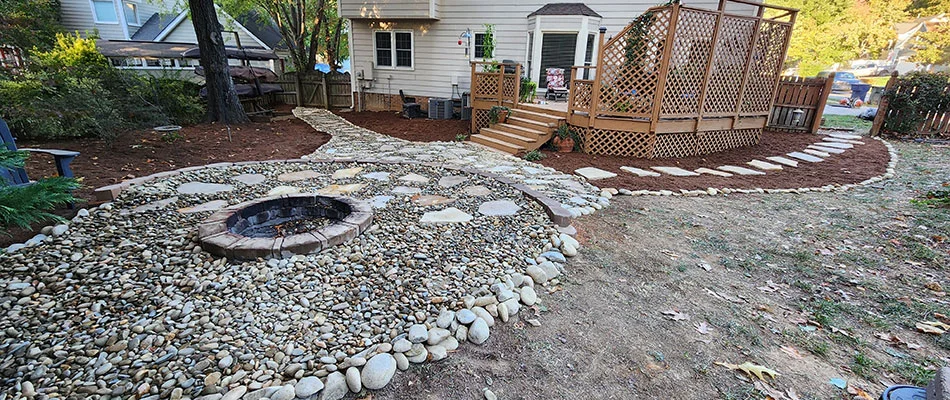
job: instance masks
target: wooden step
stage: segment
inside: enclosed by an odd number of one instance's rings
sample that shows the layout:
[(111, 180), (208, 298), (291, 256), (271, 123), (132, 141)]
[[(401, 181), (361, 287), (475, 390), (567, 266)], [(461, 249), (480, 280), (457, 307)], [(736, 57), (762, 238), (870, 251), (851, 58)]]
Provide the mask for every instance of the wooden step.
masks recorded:
[(548, 128), (544, 131), (527, 127), (509, 124), (497, 124), (490, 126), (490, 128), (502, 131), (513, 133), (522, 136), (536, 138), (545, 135)]
[(524, 118), (513, 116), (509, 116), (506, 123), (512, 125), (520, 126), (544, 132), (550, 130), (556, 129), (557, 125), (556, 123), (551, 123), (538, 121), (531, 119)]
[(548, 123), (560, 124), (564, 119), (560, 117), (548, 114), (541, 113), (522, 109), (511, 109), (511, 115), (517, 117)]
[(501, 140), (480, 134), (476, 134), (469, 137), (472, 142), (473, 142), (499, 150), (509, 154), (516, 154), (526, 149), (524, 147)]
[(495, 129), (489, 128), (482, 128), (478, 134), (504, 141), (511, 144), (517, 145), (523, 148), (532, 148), (538, 140), (538, 136), (523, 136), (518, 134)]
[(518, 109), (523, 109), (529, 111), (546, 114), (562, 118), (567, 118), (567, 110), (566, 103), (563, 111), (559, 109), (554, 109), (535, 104), (519, 103), (517, 106)]

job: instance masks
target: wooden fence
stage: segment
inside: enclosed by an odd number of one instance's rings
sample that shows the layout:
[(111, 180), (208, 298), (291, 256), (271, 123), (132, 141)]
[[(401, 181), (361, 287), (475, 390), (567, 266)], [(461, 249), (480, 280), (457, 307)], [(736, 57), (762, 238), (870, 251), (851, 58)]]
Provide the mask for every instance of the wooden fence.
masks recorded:
[(471, 62), (471, 97), (472, 105), (471, 132), (477, 132), (481, 129), (490, 125), (489, 111), (494, 106), (502, 106), (514, 109), (519, 100), (520, 87), (521, 65), (516, 63), (512, 64), (507, 64), (492, 62)]
[(281, 103), (300, 106), (326, 108), (347, 108), (352, 107), (352, 93), (350, 77), (350, 73), (339, 73), (333, 72), (326, 74), (316, 70), (313, 74), (302, 76), (298, 78), (298, 74), (292, 72), (284, 74), (277, 83), (283, 88), (284, 92), (276, 94), (276, 100)]
[(773, 107), (768, 122), (768, 128), (775, 130), (790, 132), (803, 132), (816, 133), (820, 126), (824, 108), (832, 88), (834, 72), (828, 78), (783, 77), (779, 83), (775, 94)]
[(875, 136), (882, 134), (907, 135), (907, 133), (894, 131), (896, 126), (903, 123), (915, 123), (914, 132), (908, 135), (917, 138), (929, 138), (950, 139), (950, 82), (937, 91), (943, 100), (937, 101), (926, 101), (924, 106), (912, 111), (891, 105), (892, 97), (900, 95), (909, 95), (912, 100), (916, 97), (921, 89), (908, 80), (900, 79), (895, 72), (888, 82), (871, 129), (870, 135)]

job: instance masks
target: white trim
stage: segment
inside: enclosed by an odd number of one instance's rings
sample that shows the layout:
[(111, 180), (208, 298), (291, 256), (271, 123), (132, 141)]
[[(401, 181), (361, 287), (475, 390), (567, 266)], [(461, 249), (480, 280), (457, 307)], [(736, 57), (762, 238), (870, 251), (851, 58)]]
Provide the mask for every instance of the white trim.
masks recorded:
[[(95, 6), (95, 1), (100, 1), (104, 2), (110, 0), (88, 0), (94, 24), (116, 25), (120, 24), (118, 13), (116, 13), (116, 21), (99, 21)], [(115, 0), (110, 1), (113, 5), (113, 9), (115, 9)]]
[(124, 12), (126, 4), (129, 4), (135, 6), (135, 14), (137, 21), (134, 23), (127, 21), (127, 25), (137, 27), (141, 27), (142, 23), (141, 18), (138, 7), (140, 3), (138, 0), (122, 0), (121, 3)]
[(491, 60), (483, 57), (475, 57), (475, 51), (477, 43), (476, 39), (478, 34), (486, 35), (488, 33), (483, 31), (481, 32), (472, 32), (471, 46), (470, 51), (470, 61), (480, 61), (485, 62), (483, 61)]
[[(274, 50), (266, 44), (235, 19), (215, 4), (215, 11), (241, 29), (245, 34), (251, 38), (258, 44), (267, 50)], [(176, 29), (189, 15), (189, 10), (183, 10), (166, 28), (157, 35), (153, 41), (162, 41)]]
[(129, 32), (129, 26), (124, 12), (123, 5), (123, 0), (112, 0), (114, 5), (118, 9), (119, 13), (118, 16), (125, 40), (130, 40), (131, 36)]
[[(416, 44), (414, 36), (414, 30), (410, 29), (377, 29), (373, 31), (373, 68), (376, 69), (414, 71), (416, 64), (415, 56), (416, 54)], [(397, 66), (396, 42), (395, 33), (410, 33), (411, 45), (410, 51), (411, 53), (411, 67)], [(385, 32), (390, 34), (391, 42), (391, 47), (390, 49), (392, 66), (379, 66), (377, 63), (377, 51), (376, 34), (379, 32)]]
[(541, 27), (541, 22), (542, 20), (541, 16), (534, 16), (536, 17), (534, 33), (533, 34), (533, 39), (534, 43), (532, 49), (532, 70), (529, 75), (532, 80), (538, 84), (538, 89), (540, 89), (540, 76), (541, 56), (543, 33)]
[(158, 42), (162, 41), (186, 18), (188, 14), (188, 10), (183, 10), (176, 16), (174, 20), (165, 27), (152, 41)]
[(268, 50), (272, 50), (270, 46), (267, 45), (257, 37), (253, 34), (245, 27), (233, 17), (216, 5), (215, 4), (215, 9), (232, 22), (265, 49)]

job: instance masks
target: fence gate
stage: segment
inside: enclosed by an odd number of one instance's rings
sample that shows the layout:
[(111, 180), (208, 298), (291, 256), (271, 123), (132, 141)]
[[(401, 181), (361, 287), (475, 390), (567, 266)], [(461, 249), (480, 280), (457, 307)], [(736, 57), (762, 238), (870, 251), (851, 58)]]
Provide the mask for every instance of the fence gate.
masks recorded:
[(793, 132), (803, 132), (816, 133), (820, 126), (824, 108), (832, 88), (834, 77), (833, 72), (828, 78), (821, 78), (783, 77), (780, 81), (775, 94), (773, 107), (768, 122), (768, 129)]
[[(908, 136), (914, 138), (950, 139), (950, 81), (941, 87), (932, 88), (928, 91), (935, 91), (942, 94), (939, 101), (933, 101), (933, 92), (926, 101), (921, 101), (928, 90), (916, 86), (912, 80), (899, 78), (895, 71), (886, 85), (885, 92), (879, 107), (870, 132), (871, 136), (877, 136), (883, 134), (892, 134), (898, 136)], [(916, 110), (890, 106), (891, 96), (906, 96), (922, 104)], [(904, 127), (900, 125), (911, 125)]]
[(284, 91), (276, 94), (277, 102), (300, 106), (326, 108), (347, 108), (352, 107), (352, 97), (349, 73), (332, 72), (327, 74), (316, 70), (314, 73), (298, 77), (297, 73), (291, 72), (285, 73), (277, 83), (282, 87)]

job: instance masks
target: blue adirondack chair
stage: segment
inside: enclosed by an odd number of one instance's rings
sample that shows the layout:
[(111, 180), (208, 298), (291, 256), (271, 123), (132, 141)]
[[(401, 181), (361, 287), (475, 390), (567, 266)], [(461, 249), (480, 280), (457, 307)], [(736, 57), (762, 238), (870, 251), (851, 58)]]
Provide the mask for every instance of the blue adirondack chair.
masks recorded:
[[(13, 151), (21, 150), (33, 153), (38, 153), (52, 155), (54, 159), (57, 169), (59, 175), (65, 177), (74, 177), (69, 165), (75, 157), (81, 153), (73, 151), (62, 150), (18, 148), (6, 122), (0, 118), (0, 145), (4, 145), (8, 150)], [(8, 169), (0, 168), (0, 179), (4, 179), (7, 184), (16, 186), (32, 184), (23, 168)]]

